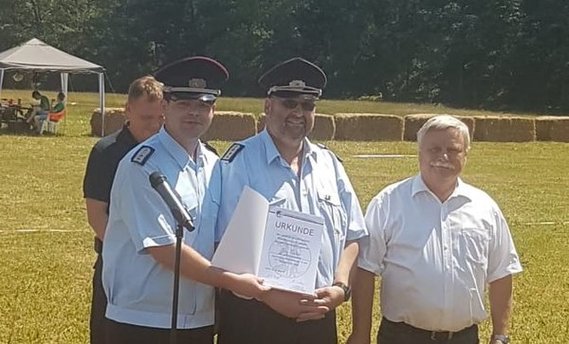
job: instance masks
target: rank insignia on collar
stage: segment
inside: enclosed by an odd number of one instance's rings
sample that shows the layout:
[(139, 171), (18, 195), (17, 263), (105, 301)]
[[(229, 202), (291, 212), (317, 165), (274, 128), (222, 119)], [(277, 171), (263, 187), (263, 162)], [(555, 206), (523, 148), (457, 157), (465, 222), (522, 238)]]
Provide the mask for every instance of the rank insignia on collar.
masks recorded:
[(219, 156), (219, 154), (217, 150), (211, 145), (206, 141), (202, 141), (203, 144), (206, 149), (212, 152), (217, 156)]
[(224, 154), (221, 158), (221, 160), (229, 162), (232, 162), (235, 157), (244, 147), (244, 145), (242, 144), (237, 143), (233, 143), (226, 151)]
[(141, 146), (136, 153), (132, 156), (131, 161), (140, 165), (144, 165), (146, 162), (154, 152), (154, 148), (153, 148), (149, 146)]

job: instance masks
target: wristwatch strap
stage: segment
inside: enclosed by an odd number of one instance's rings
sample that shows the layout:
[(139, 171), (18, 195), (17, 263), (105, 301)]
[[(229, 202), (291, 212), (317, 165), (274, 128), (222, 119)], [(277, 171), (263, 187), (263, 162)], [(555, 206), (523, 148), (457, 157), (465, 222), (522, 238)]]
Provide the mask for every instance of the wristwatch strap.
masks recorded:
[(509, 336), (500, 334), (494, 334), (496, 335), (492, 335), (492, 341), (499, 341), (504, 344), (509, 344), (510, 342)]
[(342, 282), (335, 282), (331, 285), (334, 286), (336, 286), (342, 288), (344, 292), (344, 302), (348, 301), (350, 299), (351, 295), (351, 289), (349, 286)]

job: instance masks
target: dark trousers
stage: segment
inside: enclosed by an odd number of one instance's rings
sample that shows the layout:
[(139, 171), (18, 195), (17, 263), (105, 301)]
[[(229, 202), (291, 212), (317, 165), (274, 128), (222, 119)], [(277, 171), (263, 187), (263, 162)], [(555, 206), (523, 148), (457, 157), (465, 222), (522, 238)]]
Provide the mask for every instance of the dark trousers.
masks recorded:
[(106, 320), (105, 315), (107, 303), (106, 295), (105, 294), (102, 283), (102, 268), (103, 264), (101, 255), (99, 252), (94, 267), (94, 272), (92, 280), (92, 299), (91, 304), (90, 327), (90, 344), (105, 344), (105, 324)]
[[(120, 323), (107, 319), (106, 334), (106, 344), (168, 344), (170, 341), (170, 329), (166, 329), (152, 328), (133, 325)], [(177, 343), (182, 344), (213, 344), (213, 326), (201, 327), (203, 328), (177, 330)]]
[(448, 332), (433, 332), (416, 328), (401, 322), (392, 322), (385, 318), (382, 318), (377, 339), (378, 344), (434, 344), (438, 343), (453, 344), (479, 344), (478, 329), (477, 324), (457, 332), (451, 334)]
[(222, 291), (220, 297), (220, 313), (218, 339), (218, 344), (264, 344), (268, 343), (275, 344), (337, 344), (335, 311), (329, 311), (324, 319), (301, 322), (282, 316), (264, 304), (255, 300), (246, 300), (239, 298), (227, 291)]

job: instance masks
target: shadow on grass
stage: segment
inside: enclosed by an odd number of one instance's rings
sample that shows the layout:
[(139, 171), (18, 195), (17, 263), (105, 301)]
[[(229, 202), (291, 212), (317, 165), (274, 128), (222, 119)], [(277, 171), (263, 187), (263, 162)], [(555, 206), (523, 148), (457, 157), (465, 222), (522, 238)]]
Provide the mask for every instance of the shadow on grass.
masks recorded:
[(65, 134), (64, 133), (60, 133), (54, 134), (50, 132), (45, 132), (41, 134), (41, 135), (34, 130), (30, 129), (20, 128), (15, 128), (17, 129), (7, 127), (3, 127), (1, 128), (0, 129), (0, 136), (10, 136), (33, 137), (56, 137), (65, 136)]

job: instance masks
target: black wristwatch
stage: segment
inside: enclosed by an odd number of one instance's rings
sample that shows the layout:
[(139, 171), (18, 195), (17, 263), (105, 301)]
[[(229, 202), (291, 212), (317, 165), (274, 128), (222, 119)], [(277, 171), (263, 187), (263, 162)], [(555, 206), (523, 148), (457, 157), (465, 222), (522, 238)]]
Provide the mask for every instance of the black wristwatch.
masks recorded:
[(331, 285), (334, 286), (336, 286), (341, 288), (344, 292), (344, 302), (348, 301), (350, 299), (351, 295), (351, 287), (350, 287), (342, 282), (335, 282)]
[(498, 341), (503, 344), (509, 344), (510, 342), (510, 340), (508, 336), (507, 335), (503, 335), (497, 334), (492, 336), (492, 340), (493, 342)]

